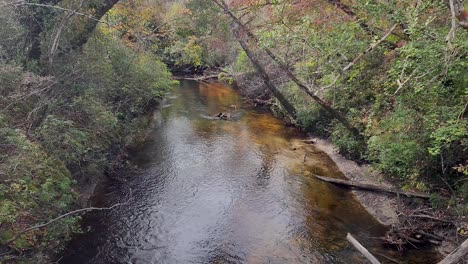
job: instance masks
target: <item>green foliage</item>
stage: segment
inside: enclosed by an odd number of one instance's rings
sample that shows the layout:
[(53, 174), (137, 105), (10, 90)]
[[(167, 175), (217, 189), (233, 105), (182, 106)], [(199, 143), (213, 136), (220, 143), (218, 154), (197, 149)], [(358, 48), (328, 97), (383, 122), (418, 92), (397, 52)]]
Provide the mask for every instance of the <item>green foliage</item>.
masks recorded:
[[(299, 9), (285, 0), (278, 6), (271, 4), (269, 15), (262, 15), (248, 23), (260, 41), (259, 47), (267, 47), (293, 69), (296, 76), (328, 104), (342, 112), (364, 135), (364, 140), (358, 141), (341, 125), (330, 118), (315, 104), (308, 101), (295, 85), (276, 73), (280, 70), (259, 50), (255, 51), (286, 97), (298, 110), (298, 123), (306, 130), (319, 135), (330, 135), (333, 142), (344, 155), (360, 160), (368, 159), (378, 169), (387, 174), (399, 178), (406, 187), (426, 188), (431, 185), (446, 189), (448, 184), (462, 196), (467, 194), (464, 178), (467, 172), (467, 133), (466, 108), (468, 80), (468, 63), (466, 59), (468, 48), (468, 31), (457, 27), (455, 36), (447, 38), (451, 23), (451, 15), (445, 1), (418, 1), (359, 1), (345, 4), (358, 15), (356, 20), (325, 1), (319, 1), (309, 5), (304, 2)], [(240, 51), (230, 67), (235, 72), (247, 72), (248, 58)], [(362, 53), (381, 38), (395, 22), (406, 27), (397, 27), (387, 39), (361, 57)], [(242, 7), (255, 12), (256, 6), (245, 3)], [(348, 70), (343, 72), (344, 67), (357, 58), (357, 62)], [(244, 75), (240, 80), (249, 86), (248, 75)], [(273, 111), (281, 113), (281, 108), (275, 105)]]
[(450, 122), (446, 125), (438, 128), (431, 134), (432, 143), (430, 148), (429, 146), (429, 153), (434, 156), (440, 155), (444, 152), (452, 148), (451, 144), (462, 142), (462, 144), (465, 149), (468, 148), (468, 141), (467, 143), (468, 135), (468, 130), (467, 121), (463, 120), (459, 122)]
[[(0, 164), (1, 177), (3, 182), (0, 186), (0, 223), (1, 221), (0, 233), (6, 234), (0, 237), (0, 243), (12, 238), (15, 233), (36, 222), (45, 222), (49, 219), (58, 215), (71, 206), (76, 198), (76, 192), (73, 191), (70, 173), (61, 161), (49, 156), (38, 144), (30, 141), (21, 131), (2, 126), (0, 130), (0, 143), (1, 147)], [(57, 232), (57, 228), (64, 230), (77, 228), (76, 218), (71, 218), (45, 231), (35, 230), (23, 235), (14, 244), (20, 250), (34, 248), (42, 250), (51, 250), (56, 248), (56, 240), (69, 237), (70, 233)]]
[(426, 139), (419, 134), (411, 131), (418, 126), (417, 121), (417, 113), (399, 106), (393, 114), (383, 119), (379, 124), (380, 132), (370, 138), (368, 143), (369, 147), (369, 159), (374, 162), (380, 170), (391, 175), (397, 176), (403, 179), (419, 171), (418, 162), (424, 160), (424, 143)]
[(328, 136), (329, 134), (330, 122), (330, 118), (328, 114), (321, 108), (315, 104), (308, 105), (310, 106), (299, 109), (297, 115), (297, 120), (300, 125), (304, 130), (309, 131), (317, 135), (324, 136)]
[[(90, 78), (91, 83), (84, 83), (90, 89), (95, 89), (99, 94), (103, 101), (112, 103), (111, 107), (116, 108), (126, 116), (130, 114), (141, 114), (151, 104), (154, 99), (161, 98), (177, 83), (171, 80), (171, 76), (165, 65), (149, 52), (137, 52), (108, 36), (98, 34), (95, 41), (91, 41), (85, 49), (85, 55), (79, 60), (80, 65)], [(100, 84), (99, 88), (94, 85)], [(118, 101), (118, 105), (113, 103)]]
[[(113, 161), (120, 150), (144, 124), (138, 121), (140, 117), (152, 109), (158, 102), (177, 82), (172, 80), (170, 73), (162, 62), (150, 52), (134, 50), (110, 34), (97, 30), (81, 52), (71, 53), (60, 58), (60, 62), (49, 67), (47, 76), (39, 76), (20, 66), (22, 60), (7, 51), (0, 61), (0, 144), (0, 243), (7, 241), (23, 230), (31, 226), (46, 222), (76, 207), (80, 189), (87, 187), (75, 184), (79, 182), (94, 181), (103, 173), (105, 168), (113, 166)], [(73, 233), (79, 231), (79, 215), (63, 219), (42, 229), (33, 230), (18, 237), (13, 243), (17, 250), (26, 252), (36, 263), (47, 262), (48, 253), (60, 250)]]
[(188, 39), (188, 41), (184, 47), (183, 50), (182, 62), (186, 64), (194, 65), (196, 67), (201, 67), (203, 63), (203, 60), (202, 62), (204, 56), (202, 47), (197, 44), (196, 41), (196, 37), (191, 35)]
[(238, 53), (235, 61), (233, 64), (232, 68), (235, 73), (242, 73), (251, 72), (253, 69), (253, 67), (247, 55), (244, 51), (239, 51), (239, 53)]
[(338, 149), (340, 153), (349, 158), (360, 161), (365, 160), (366, 156), (366, 152), (367, 152), (365, 143), (358, 139), (354, 136), (346, 129), (344, 127), (340, 122), (333, 121), (331, 131), (331, 139)]
[(167, 48), (166, 53), (169, 57), (171, 61), (174, 65), (178, 67), (187, 66), (192, 66), (196, 68), (196, 69), (205, 66), (204, 58), (206, 57), (203, 49), (197, 42), (197, 38), (194, 36), (190, 36), (185, 40), (179, 40), (172, 45), (172, 46)]
[(26, 31), (22, 25), (19, 17), (15, 15), (15, 10), (13, 6), (2, 4), (2, 11), (0, 14), (0, 25), (2, 25), (2, 38), (0, 38), (0, 62), (6, 60), (11, 62), (15, 60), (21, 61), (24, 59), (25, 53), (24, 55), (25, 35)]
[(57, 157), (61, 157), (66, 161), (72, 163), (77, 163), (81, 160), (81, 156), (86, 152), (85, 144), (89, 139), (89, 134), (85, 132), (78, 130), (71, 120), (63, 120), (50, 115), (42, 123), (36, 132), (45, 149), (47, 149), (50, 154)]

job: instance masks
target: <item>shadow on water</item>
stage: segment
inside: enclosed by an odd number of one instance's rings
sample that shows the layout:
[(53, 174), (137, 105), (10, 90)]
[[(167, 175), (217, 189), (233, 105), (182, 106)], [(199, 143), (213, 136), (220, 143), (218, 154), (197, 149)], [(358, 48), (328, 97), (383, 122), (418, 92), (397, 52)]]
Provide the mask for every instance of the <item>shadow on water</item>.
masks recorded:
[[(127, 201), (127, 204), (112, 211), (89, 213), (83, 221), (84, 229), (90, 230), (70, 242), (60, 263), (362, 263), (366, 261), (346, 242), (346, 232), (353, 233), (369, 250), (397, 259), (403, 263), (432, 263), (436, 255), (431, 251), (409, 251), (404, 256), (382, 247), (376, 238), (386, 231), (354, 198), (351, 193), (311, 178), (312, 173), (338, 177), (344, 177), (329, 157), (312, 146), (303, 143), (304, 135), (294, 128), (288, 128), (268, 113), (243, 106), (241, 98), (232, 90), (220, 84), (201, 84), (193, 82), (183, 82), (160, 111), (156, 112), (148, 141), (131, 152), (131, 162), (139, 169), (121, 176), (127, 179), (126, 183), (104, 182), (93, 196), (93, 203), (99, 207)], [(236, 121), (223, 121), (207, 118), (220, 112), (229, 112), (238, 117)], [(131, 192), (132, 198), (126, 201)]]

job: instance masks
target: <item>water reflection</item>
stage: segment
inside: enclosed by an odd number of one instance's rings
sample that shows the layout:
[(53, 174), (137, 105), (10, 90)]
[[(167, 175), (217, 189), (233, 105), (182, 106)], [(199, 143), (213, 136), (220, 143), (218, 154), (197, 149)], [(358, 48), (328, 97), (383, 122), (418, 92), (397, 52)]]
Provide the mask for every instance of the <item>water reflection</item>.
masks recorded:
[[(350, 193), (310, 177), (312, 173), (338, 177), (342, 175), (328, 156), (313, 147), (302, 142), (303, 135), (293, 128), (288, 128), (270, 115), (244, 106), (240, 97), (230, 89), (219, 84), (201, 84), (185, 81), (157, 114), (148, 142), (132, 152), (132, 163), (138, 166), (139, 170), (128, 175), (126, 183), (105, 183), (94, 198), (96, 205), (106, 205), (123, 201), (131, 188), (133, 197), (128, 205), (113, 211), (90, 214), (85, 221), (92, 231), (78, 237), (70, 244), (62, 263), (360, 263), (364, 261), (348, 244), (345, 239), (347, 231), (353, 233), (371, 249), (411, 263), (425, 263), (417, 254), (402, 257), (382, 248), (370, 238), (381, 235), (384, 230), (362, 207)], [(220, 112), (239, 113), (240, 119), (236, 121), (223, 121), (206, 118)]]

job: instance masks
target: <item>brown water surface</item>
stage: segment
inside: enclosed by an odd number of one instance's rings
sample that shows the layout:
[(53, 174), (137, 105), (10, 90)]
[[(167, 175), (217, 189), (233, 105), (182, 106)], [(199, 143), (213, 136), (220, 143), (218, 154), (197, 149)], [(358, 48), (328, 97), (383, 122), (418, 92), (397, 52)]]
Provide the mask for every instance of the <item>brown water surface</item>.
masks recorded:
[[(341, 178), (342, 174), (326, 154), (303, 142), (305, 136), (294, 128), (289, 128), (268, 113), (246, 107), (237, 93), (220, 84), (202, 84), (184, 81), (155, 116), (148, 141), (132, 153), (131, 163), (138, 166), (138, 171), (130, 172), (125, 183), (107, 182), (95, 193), (94, 204), (101, 206), (122, 202), (128, 203), (111, 211), (88, 214), (83, 225), (91, 230), (71, 241), (60, 263), (365, 263), (364, 259), (350, 246), (345, 237), (349, 231), (374, 253), (384, 254), (405, 263), (432, 263), (435, 255), (429, 251), (415, 251), (402, 255), (381, 247), (376, 237), (381, 236), (385, 230), (355, 199), (350, 192), (314, 179), (312, 173)], [(220, 112), (232, 112), (234, 121), (221, 121), (208, 118)], [(238, 106), (235, 111), (230, 105)]]

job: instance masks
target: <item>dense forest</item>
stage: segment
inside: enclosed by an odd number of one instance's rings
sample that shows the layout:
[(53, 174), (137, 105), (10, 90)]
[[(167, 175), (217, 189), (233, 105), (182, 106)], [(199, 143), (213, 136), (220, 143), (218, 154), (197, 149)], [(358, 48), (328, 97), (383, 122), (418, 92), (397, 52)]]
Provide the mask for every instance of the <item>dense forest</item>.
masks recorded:
[(80, 213), (65, 214), (84, 208), (90, 193), (89, 187), (125, 164), (126, 147), (138, 140), (147, 123), (145, 116), (156, 108), (161, 100), (177, 83), (171, 74), (196, 75), (201, 79), (216, 78), (235, 87), (255, 105), (266, 107), (287, 122), (315, 135), (330, 139), (339, 151), (348, 158), (370, 164), (402, 189), (431, 193), (431, 207), (445, 209), (466, 221), (468, 190), (468, 94), (468, 5), (459, 0), (406, 0), (402, 1), (326, 0), (21, 0), (0, 0), (0, 203), (0, 258), (37, 263), (47, 263), (52, 255), (59, 252), (74, 233), (79, 232)]

